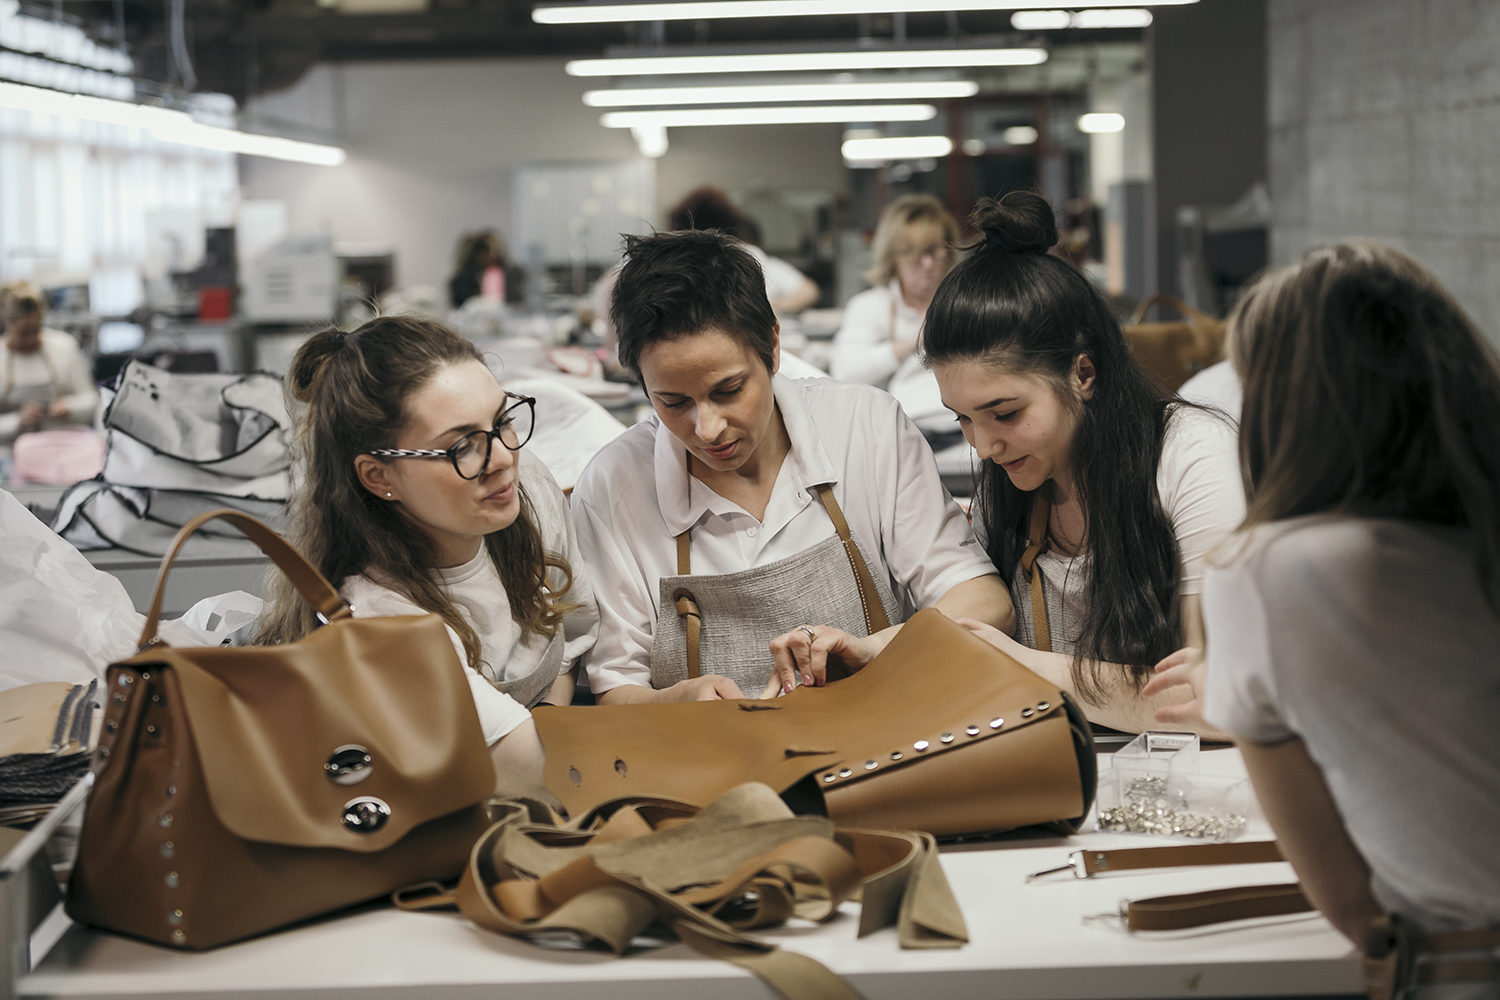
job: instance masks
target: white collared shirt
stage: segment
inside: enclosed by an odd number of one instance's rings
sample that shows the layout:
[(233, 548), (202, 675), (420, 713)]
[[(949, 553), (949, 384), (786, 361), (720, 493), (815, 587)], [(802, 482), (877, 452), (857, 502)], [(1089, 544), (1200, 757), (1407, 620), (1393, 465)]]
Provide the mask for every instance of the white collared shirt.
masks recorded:
[(836, 535), (833, 524), (809, 486), (831, 482), (853, 534), (873, 553), (872, 572), (885, 571), (906, 613), (932, 605), (955, 585), (996, 571), (976, 542), (965, 516), (943, 487), (929, 446), (892, 397), (880, 390), (823, 379), (794, 380), (775, 375), (772, 388), (792, 445), (775, 481), (762, 521), (688, 475), (686, 449), (653, 414), (602, 449), (579, 478), (570, 503), (580, 547), (593, 575), (601, 613), (600, 637), (588, 660), (589, 683), (597, 695), (623, 684), (649, 685), (652, 638), (658, 613), (659, 579), (677, 575), (675, 536), (692, 527), (691, 569), (694, 574), (720, 574), (760, 567), (793, 555)]

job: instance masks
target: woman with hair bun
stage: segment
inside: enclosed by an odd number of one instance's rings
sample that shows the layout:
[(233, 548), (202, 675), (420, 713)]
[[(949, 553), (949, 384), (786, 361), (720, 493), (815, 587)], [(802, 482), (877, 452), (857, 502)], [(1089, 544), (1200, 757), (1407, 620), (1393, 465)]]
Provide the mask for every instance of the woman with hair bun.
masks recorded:
[(1152, 382), (1129, 353), (1118, 321), (1102, 295), (1074, 265), (1050, 252), (1059, 236), (1050, 204), (1032, 192), (1015, 192), (979, 204), (971, 221), (982, 234), (937, 290), (924, 322), (923, 345), (945, 402), (980, 458), (973, 514), (976, 530), (1012, 595), (1018, 621), (1014, 638), (989, 627), (970, 626), (1030, 668), (1078, 696), (1094, 723), (1132, 733), (1151, 727), (1158, 708), (1181, 725), (1202, 725), (1193, 715), (1170, 710), (1187, 696), (1176, 690), (1146, 698), (1141, 691), (1155, 664), (1182, 647), (1202, 645), (1198, 611), (1204, 558), (1238, 523), (1245, 509), (1238, 482), (1233, 425), (1215, 413), (1187, 404)]
[[(599, 615), (567, 515), (565, 498), (545, 466), (522, 450), (533, 428), (534, 400), (502, 390), (474, 345), (440, 324), (411, 316), (374, 318), (351, 333), (330, 328), (312, 336), (297, 353), (286, 380), (293, 397), (307, 406), (299, 418), (300, 480), (290, 511), (289, 539), (326, 578), (335, 582), (357, 617), (435, 613), (444, 618), (460, 658), (497, 771), (497, 792), (549, 798), (542, 783), (543, 751), (528, 710), (541, 703), (568, 704), (573, 696), (573, 663), (594, 644)], [(262, 624), (261, 642), (291, 642), (315, 628), (312, 611), (279, 574), (274, 575), (270, 613)]]
[[(1186, 663), (1164, 668), (1151, 690), (1204, 679), (1207, 719), (1235, 736), (1262, 808), (1309, 898), (1357, 947), (1379, 953), (1389, 939), (1372, 937), (1382, 913), (1392, 913), (1421, 934), (1487, 929), (1462, 958), (1483, 982), (1451, 983), (1405, 995), (1451, 999), (1500, 998), (1500, 869), (1493, 850), (1500, 821), (1500, 761), (1491, 748), (1500, 689), (1500, 357), (1447, 290), (1415, 260), (1388, 247), (1360, 240), (1317, 250), (1257, 282), (1235, 307), (1229, 321), (1230, 356), (1245, 388), (1239, 447), (1249, 514), (1206, 576), (1202, 605), (1208, 638), (1206, 665)], [(1443, 974), (1417, 961), (1407, 971)]]

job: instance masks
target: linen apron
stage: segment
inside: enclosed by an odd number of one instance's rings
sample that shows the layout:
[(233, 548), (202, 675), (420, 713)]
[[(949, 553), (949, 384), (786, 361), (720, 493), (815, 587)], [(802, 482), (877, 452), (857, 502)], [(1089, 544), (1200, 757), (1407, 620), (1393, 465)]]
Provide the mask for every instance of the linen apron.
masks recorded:
[[(659, 690), (702, 673), (715, 673), (735, 681), (747, 696), (756, 697), (772, 675), (769, 640), (803, 625), (830, 625), (862, 637), (899, 619), (899, 605), (885, 572), (870, 574), (870, 556), (852, 535), (829, 486), (812, 487), (839, 533), (796, 554), (761, 567), (715, 575), (690, 575), (688, 531), (678, 536), (678, 575), (659, 579), (659, 607), (651, 656), (651, 684)], [(693, 633), (697, 633), (697, 657), (691, 656)], [(689, 667), (695, 658), (702, 666), (696, 674)]]
[(5, 371), (0, 377), (0, 412), (13, 412), (19, 410), (29, 403), (38, 403), (44, 410), (58, 398), (58, 377), (44, 353), (42, 359), (48, 370), (49, 382), (17, 386), (13, 384), (14, 375), (13, 368), (14, 362), (11, 352), (5, 352)]
[(526, 676), (498, 682), (490, 680), (491, 684), (499, 691), (511, 697), (528, 709), (534, 708), (547, 694), (560, 673), (563, 661), (565, 640), (563, 629), (560, 624), (557, 633), (552, 636), (536, 668)]

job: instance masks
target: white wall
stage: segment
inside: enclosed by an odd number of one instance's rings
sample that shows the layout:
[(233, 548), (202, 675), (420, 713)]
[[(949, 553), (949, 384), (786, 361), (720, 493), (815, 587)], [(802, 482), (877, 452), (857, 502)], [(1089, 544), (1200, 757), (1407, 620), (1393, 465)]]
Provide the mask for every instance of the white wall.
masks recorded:
[[(489, 225), (510, 233), (510, 167), (526, 163), (629, 160), (639, 156), (629, 130), (608, 130), (598, 124), (599, 111), (583, 106), (581, 93), (602, 83), (567, 77), (559, 60), (508, 60), (320, 64), (289, 90), (252, 102), (250, 114), (302, 124), (336, 135), (349, 155), (342, 167), (318, 168), (245, 157), (241, 171), (245, 198), (285, 200), (293, 232), (326, 232), (337, 241), (387, 245), (397, 252), (397, 280), (402, 284), (445, 284), (455, 240), (463, 230)], [(735, 192), (770, 187), (844, 191), (845, 175), (838, 149), (841, 131), (838, 125), (672, 130), (669, 151), (657, 164), (657, 224), (662, 224), (665, 208), (699, 183), (713, 183)]]

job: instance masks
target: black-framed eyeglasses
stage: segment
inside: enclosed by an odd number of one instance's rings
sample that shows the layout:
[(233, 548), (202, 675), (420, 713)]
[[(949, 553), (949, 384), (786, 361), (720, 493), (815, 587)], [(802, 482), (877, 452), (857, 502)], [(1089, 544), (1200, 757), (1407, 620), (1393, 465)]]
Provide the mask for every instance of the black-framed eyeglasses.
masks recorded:
[(509, 451), (517, 451), (527, 443), (534, 429), (535, 421), (535, 398), (506, 391), (505, 396), (512, 402), (502, 410), (492, 430), (476, 430), (465, 435), (447, 449), (405, 449), (387, 448), (371, 450), (368, 454), (383, 458), (401, 458), (448, 459), (459, 476), (466, 480), (475, 480), (488, 468), (493, 442), (497, 439)]

